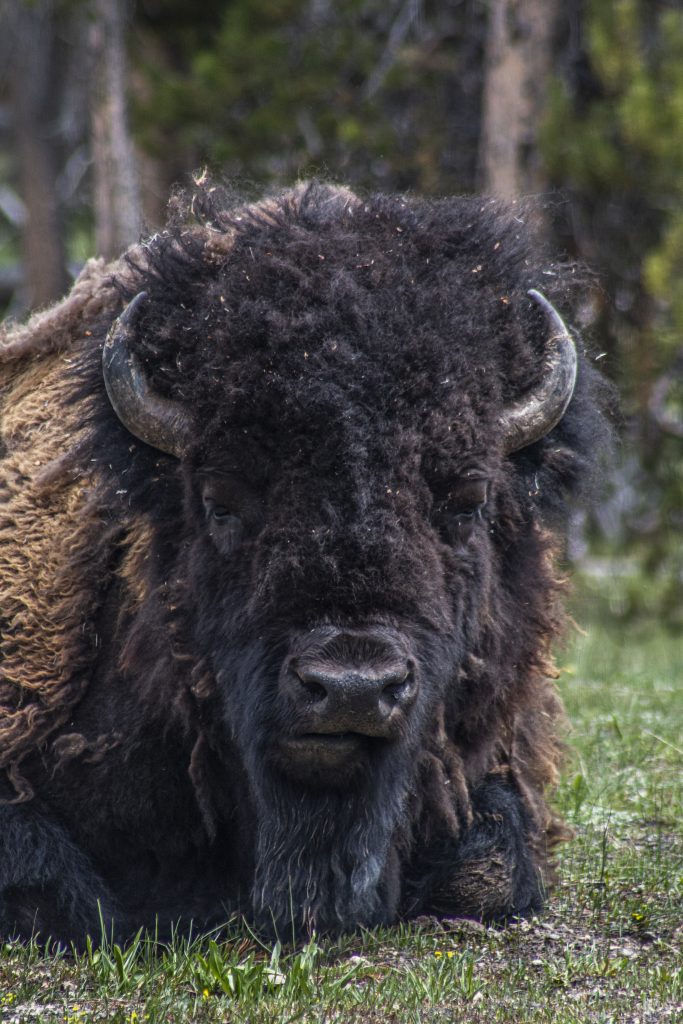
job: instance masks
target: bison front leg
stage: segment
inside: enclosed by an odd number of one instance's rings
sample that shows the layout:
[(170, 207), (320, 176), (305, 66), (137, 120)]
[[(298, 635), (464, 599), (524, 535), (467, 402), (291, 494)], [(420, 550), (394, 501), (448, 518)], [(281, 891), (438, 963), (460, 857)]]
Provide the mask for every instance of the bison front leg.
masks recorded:
[(543, 872), (545, 856), (537, 852), (542, 845), (542, 835), (525, 804), (511, 774), (495, 772), (488, 776), (471, 794), (472, 815), (468, 824), (457, 836), (438, 831), (427, 848), (420, 851), (411, 870), (407, 888), (406, 916), (432, 914), (443, 917), (469, 917), (481, 920), (495, 920), (530, 913), (541, 908), (544, 900)]
[(114, 920), (113, 899), (87, 859), (60, 825), (24, 806), (0, 805), (0, 937), (30, 938), (34, 934), (59, 940), (82, 942), (88, 934), (99, 936), (103, 926), (108, 927)]

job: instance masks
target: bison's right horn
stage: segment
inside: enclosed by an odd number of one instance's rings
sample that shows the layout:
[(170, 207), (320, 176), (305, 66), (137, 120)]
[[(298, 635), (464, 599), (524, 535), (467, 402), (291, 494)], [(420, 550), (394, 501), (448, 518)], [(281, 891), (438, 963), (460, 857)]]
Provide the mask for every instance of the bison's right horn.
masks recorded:
[(146, 292), (140, 292), (127, 306), (110, 328), (103, 348), (102, 361), (104, 381), (109, 399), (118, 418), (133, 435), (153, 447), (178, 458), (186, 454), (191, 434), (191, 421), (188, 412), (182, 405), (155, 393), (150, 386), (139, 359), (128, 347), (137, 316), (147, 297)]
[(504, 435), (504, 451), (509, 454), (538, 441), (553, 429), (562, 418), (572, 397), (576, 381), (577, 369), (577, 354), (575, 345), (570, 333), (556, 309), (539, 291), (532, 289), (527, 294), (542, 307), (548, 316), (551, 330), (547, 342), (547, 370), (543, 379), (536, 389), (525, 395), (516, 403), (506, 409), (499, 419)]

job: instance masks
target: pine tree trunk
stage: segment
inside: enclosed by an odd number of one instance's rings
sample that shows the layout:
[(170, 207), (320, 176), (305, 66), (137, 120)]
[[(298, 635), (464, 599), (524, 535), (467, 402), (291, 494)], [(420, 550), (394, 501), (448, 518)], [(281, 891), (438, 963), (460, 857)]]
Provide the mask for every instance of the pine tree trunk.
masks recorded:
[(91, 54), (93, 61), (92, 143), (95, 186), (96, 249), (99, 255), (112, 258), (138, 239), (141, 231), (141, 208), (135, 156), (126, 117), (126, 58), (124, 40), (124, 0), (95, 0), (93, 25), (91, 31)]
[(558, 13), (558, 0), (491, 0), (486, 49), (486, 62), (481, 137), (479, 154), (480, 184), (483, 191), (509, 199), (543, 190), (546, 186), (537, 149), (537, 132), (544, 108), (548, 78), (552, 70), (553, 35)]
[(57, 111), (54, 104), (56, 70), (55, 37), (50, 2), (24, 3), (14, 0), (7, 7), (6, 38), (7, 68), (19, 177), (19, 192), (26, 209), (26, 219), (22, 229), (23, 268), (20, 305), (29, 308), (46, 305), (60, 296), (68, 285), (59, 203), (56, 188), (59, 161), (56, 144)]

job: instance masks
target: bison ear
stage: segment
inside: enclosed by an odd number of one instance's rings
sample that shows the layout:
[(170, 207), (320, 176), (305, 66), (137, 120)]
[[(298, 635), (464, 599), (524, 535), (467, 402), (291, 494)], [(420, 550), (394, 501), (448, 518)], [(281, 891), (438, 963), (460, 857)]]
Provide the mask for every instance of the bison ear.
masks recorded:
[(146, 292), (140, 292), (127, 306), (110, 328), (103, 348), (102, 363), (104, 382), (110, 402), (118, 418), (133, 435), (153, 447), (181, 459), (187, 452), (191, 436), (191, 418), (184, 406), (155, 393), (150, 386), (139, 359), (129, 348), (129, 341), (133, 334), (140, 310), (147, 298)]
[(500, 419), (504, 437), (504, 450), (507, 455), (539, 440), (552, 430), (562, 418), (573, 395), (577, 371), (577, 354), (575, 345), (570, 333), (556, 309), (538, 290), (529, 290), (528, 295), (544, 309), (549, 319), (550, 331), (547, 341), (547, 372), (538, 387), (525, 395), (517, 402), (505, 409)]

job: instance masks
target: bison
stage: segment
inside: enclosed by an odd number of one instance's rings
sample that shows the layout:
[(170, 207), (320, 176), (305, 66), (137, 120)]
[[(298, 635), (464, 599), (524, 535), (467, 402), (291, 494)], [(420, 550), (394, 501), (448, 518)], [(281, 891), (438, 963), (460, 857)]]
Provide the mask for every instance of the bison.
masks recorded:
[(560, 761), (562, 712), (549, 648), (562, 628), (562, 584), (556, 565), (571, 501), (590, 477), (606, 426), (599, 380), (555, 307), (567, 302), (573, 271), (549, 262), (528, 237), (520, 216), (482, 199), (360, 198), (347, 189), (315, 181), (241, 205), (210, 181), (175, 199), (168, 227), (111, 264), (90, 260), (65, 300), (21, 325), (5, 326), (0, 345), (0, 933), (79, 942), (105, 925), (127, 935), (140, 927), (209, 929), (240, 913), (266, 934), (338, 933), (426, 914), (502, 919), (539, 909), (552, 873), (552, 850), (567, 830), (545, 800)]

